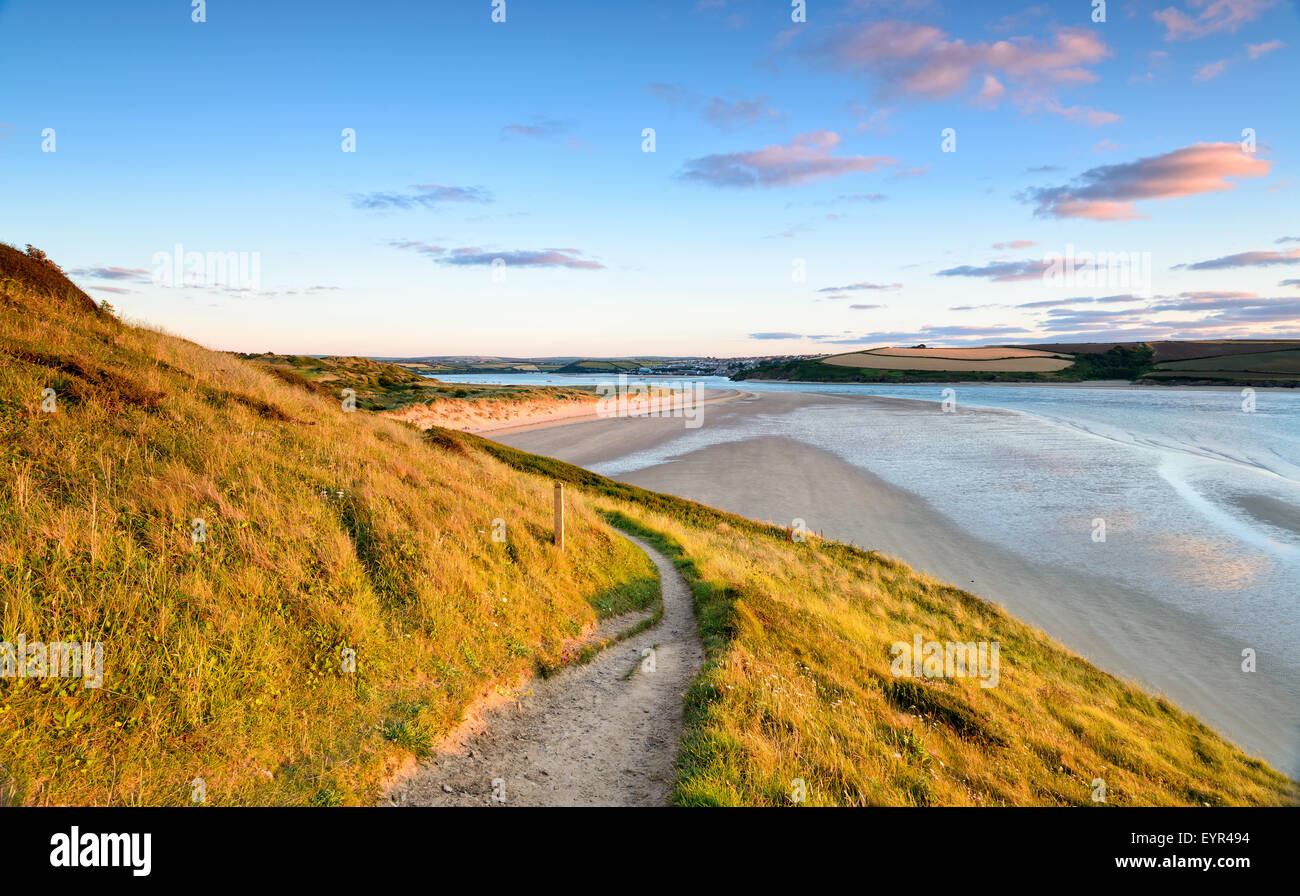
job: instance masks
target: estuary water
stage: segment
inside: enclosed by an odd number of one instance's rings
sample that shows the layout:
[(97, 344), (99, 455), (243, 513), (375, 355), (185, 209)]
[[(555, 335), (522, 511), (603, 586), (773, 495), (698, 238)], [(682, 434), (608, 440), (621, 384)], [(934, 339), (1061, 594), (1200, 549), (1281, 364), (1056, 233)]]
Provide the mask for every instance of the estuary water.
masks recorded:
[[(1293, 777), (1300, 769), (1300, 393), (1055, 386), (774, 384), (706, 377), (689, 379), (708, 388), (874, 396), (897, 401), (816, 403), (781, 414), (736, 415), (715, 426), (705, 405), (702, 425), (638, 451), (591, 465), (596, 472), (616, 476), (655, 466), (714, 445), (776, 435), (814, 446), (922, 499), (976, 539), (1023, 559), (1027, 569), (1050, 569), (1071, 587), (1035, 599), (1071, 603), (1068, 612), (1116, 615), (1129, 611), (1148, 631), (1127, 641), (1122, 624), (1096, 624), (1090, 641), (1077, 620), (1034, 618), (1031, 601), (1019, 603), (1012, 587), (989, 596), (980, 586), (957, 582), (1003, 604), (1117, 674), (1135, 678), (1166, 693)], [(578, 385), (609, 382), (611, 378), (536, 375), (440, 376), (445, 381)], [(1257, 672), (1242, 671), (1244, 651), (1254, 651)], [(916, 566), (941, 575), (947, 568), (926, 569), (926, 557), (904, 557)], [(644, 377), (647, 382), (673, 382), (670, 378)]]

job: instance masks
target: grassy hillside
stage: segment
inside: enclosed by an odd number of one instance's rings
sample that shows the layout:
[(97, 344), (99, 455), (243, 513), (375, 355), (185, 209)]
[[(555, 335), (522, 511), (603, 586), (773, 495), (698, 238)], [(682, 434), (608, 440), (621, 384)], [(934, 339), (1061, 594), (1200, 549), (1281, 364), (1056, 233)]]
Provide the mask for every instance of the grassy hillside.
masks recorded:
[(1242, 351), (1206, 356), (1196, 356), (1183, 360), (1170, 360), (1159, 363), (1145, 375), (1149, 382), (1204, 382), (1243, 385), (1295, 385), (1300, 379), (1300, 348), (1285, 345), (1281, 350), (1271, 350), (1270, 344), (1256, 344), (1254, 351)]
[(595, 359), (593, 360), (578, 360), (558, 368), (553, 372), (563, 374), (625, 373), (635, 372), (642, 366), (641, 362), (633, 360), (605, 359)]
[(596, 396), (593, 389), (534, 386), (501, 386), (477, 384), (445, 383), (419, 374), (404, 366), (360, 357), (313, 357), (262, 353), (237, 356), (262, 367), (284, 381), (314, 389), (323, 395), (339, 400), (343, 389), (350, 388), (355, 392), (356, 406), (361, 409), (378, 411), (395, 410), (418, 404), (431, 404), (447, 400), (455, 400), (517, 403), (535, 401), (590, 401)]
[[(659, 544), (691, 581), (709, 663), (687, 697), (688, 723), (674, 799), (684, 805), (789, 805), (795, 778), (804, 781), (809, 805), (1092, 805), (1096, 778), (1106, 783), (1106, 805), (1294, 805), (1300, 798), (1298, 785), (1242, 752), (1171, 703), (1108, 675), (990, 604), (881, 556), (834, 542), (791, 542), (789, 532), (604, 478), (585, 470), (462, 434), (442, 436), (482, 449), (517, 468), (565, 480), (588, 491), (613, 520)], [(896, 677), (891, 674), (891, 644), (923, 640), (1000, 643), (1000, 673), (997, 687), (981, 688), (975, 680)]]
[[(484, 454), (431, 445), (410, 427), (364, 412), (344, 413), (338, 400), (282, 381), (256, 365), (90, 311), (82, 303), (8, 282), (0, 297), (0, 641), (103, 641), (106, 672), (98, 690), (71, 679), (0, 679), (0, 804), (189, 803), (195, 778), (203, 778), (209, 804), (370, 802), (386, 769), (450, 729), (475, 696), (563, 660), (565, 644), (602, 615), (646, 605), (658, 596), (654, 569), (645, 556), (611, 531), (578, 494), (570, 501), (565, 555), (551, 547), (551, 482), (511, 470)], [(491, 539), (495, 518), (504, 521), (505, 543)], [(344, 649), (355, 650), (356, 672), (345, 671)], [(195, 519), (205, 522), (206, 540), (194, 541)], [(42, 410), (47, 388), (54, 390), (54, 412)]]
[(56, 263), (46, 257), (43, 252), (29, 245), (22, 251), (5, 243), (0, 243), (0, 294), (9, 291), (20, 291), (24, 293), (45, 298), (92, 315), (99, 314), (98, 305), (93, 299), (68, 279)]
[[(1152, 348), (1143, 344), (1110, 346), (1104, 351), (1092, 351), (1075, 354), (1073, 363), (1067, 368), (1052, 372), (998, 372), (971, 370), (950, 371), (843, 366), (820, 359), (799, 359), (763, 365), (737, 373), (731, 379), (784, 380), (800, 382), (885, 383), (1012, 382), (1071, 382), (1108, 379), (1135, 379), (1151, 368)], [(1016, 347), (1049, 350), (1047, 346), (1029, 346)]]
[[(675, 789), (678, 803), (787, 804), (794, 777), (807, 782), (810, 804), (1090, 803), (1091, 779), (1105, 779), (1111, 804), (1295, 802), (1296, 787), (1169, 704), (1105, 675), (979, 599), (878, 556), (834, 543), (790, 543), (785, 532), (467, 435), (436, 429), (427, 434), (364, 410), (346, 414), (335, 397), (182, 339), (124, 324), (64, 291), (28, 288), (9, 280), (0, 295), (0, 641), (101, 641), (106, 655), (103, 688), (68, 679), (0, 679), (0, 804), (187, 804), (200, 777), (210, 804), (339, 804), (371, 801), (385, 772), (453, 728), (470, 700), (573, 657), (567, 644), (598, 617), (653, 604), (658, 584), (648, 559), (611, 530), (611, 522), (648, 533), (672, 552), (692, 583), (709, 664), (688, 696), (688, 728)], [(982, 690), (969, 680), (902, 680), (889, 675), (889, 645), (914, 635), (1001, 642), (1000, 686)], [(570, 482), (567, 552), (559, 556), (550, 543), (551, 479)], [(496, 520), (504, 521), (506, 541), (491, 538)]]

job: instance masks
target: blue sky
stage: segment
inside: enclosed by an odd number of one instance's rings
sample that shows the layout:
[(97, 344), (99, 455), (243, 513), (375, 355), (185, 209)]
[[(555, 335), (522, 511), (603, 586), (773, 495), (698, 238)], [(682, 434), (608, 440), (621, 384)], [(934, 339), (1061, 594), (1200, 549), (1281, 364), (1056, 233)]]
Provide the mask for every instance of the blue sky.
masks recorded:
[[(492, 22), (493, 2), (208, 2), (202, 23), (183, 0), (58, 4), (0, 0), (0, 240), (38, 245), (120, 313), (224, 350), (387, 355), (480, 354), (509, 356), (830, 352), (862, 345), (1300, 334), (1300, 258), (1294, 93), (1300, 25), (1294, 4), (1269, 0), (1171, 0), (1106, 4), (1105, 22), (1093, 22), (1090, 3), (811, 2), (801, 23), (784, 0), (711, 0), (641, 4), (505, 1), (505, 22)], [(156, 258), (179, 244), (189, 253), (257, 253), (258, 292), (206, 281), (182, 288), (155, 283)], [(1135, 264), (1094, 277), (1043, 278), (1054, 256), (1125, 253)], [(342, 152), (342, 129), (356, 131), (356, 152)], [(643, 152), (644, 128), (655, 129), (655, 152)], [(944, 129), (956, 132), (956, 152), (943, 152)], [(1242, 150), (1245, 128), (1255, 132), (1254, 152)]]

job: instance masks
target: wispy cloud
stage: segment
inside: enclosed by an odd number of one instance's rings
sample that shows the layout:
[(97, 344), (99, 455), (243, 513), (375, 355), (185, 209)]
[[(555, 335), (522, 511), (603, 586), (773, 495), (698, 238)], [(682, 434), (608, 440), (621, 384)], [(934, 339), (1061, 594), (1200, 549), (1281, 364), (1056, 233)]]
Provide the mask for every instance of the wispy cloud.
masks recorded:
[(938, 271), (936, 276), (953, 277), (985, 278), (995, 282), (1010, 282), (1040, 279), (1055, 263), (1045, 259), (1028, 259), (1030, 260), (995, 262), (980, 266), (962, 265)]
[(842, 286), (821, 288), (816, 291), (820, 293), (837, 293), (853, 291), (860, 291), (895, 290), (901, 288), (902, 283), (880, 283), (861, 282)]
[(883, 167), (900, 165), (899, 161), (887, 156), (838, 156), (833, 153), (842, 140), (837, 133), (825, 130), (796, 136), (788, 144), (768, 146), (758, 150), (710, 155), (688, 161), (679, 177), (717, 187), (775, 187), (800, 185), (856, 173), (873, 172)]
[(151, 282), (152, 278), (151, 271), (144, 269), (134, 269), (112, 266), (96, 267), (73, 269), (66, 272), (72, 276), (114, 281), (127, 280), (135, 282)]
[(1036, 245), (1035, 241), (1029, 240), (1013, 240), (1011, 241), (997, 242), (992, 245), (992, 249), (1000, 251), (1007, 249), (1018, 249), (1031, 247)]
[(1031, 188), (1020, 197), (1034, 203), (1037, 217), (1082, 218), (1103, 221), (1129, 220), (1140, 216), (1134, 208), (1134, 201), (1183, 197), (1232, 189), (1236, 185), (1227, 178), (1258, 178), (1269, 174), (1271, 162), (1244, 151), (1237, 143), (1199, 143), (1156, 156), (1144, 157), (1133, 162), (1096, 167), (1085, 172), (1070, 184), (1055, 187)]
[(646, 89), (657, 98), (672, 105), (677, 105), (685, 103), (691, 100), (693, 95), (683, 85), (658, 82), (646, 84)]
[(449, 250), (445, 247), (419, 241), (400, 240), (402, 241), (390, 241), (389, 246), (403, 250), (412, 251), (431, 256), (439, 256)]
[(508, 124), (501, 129), (502, 138), (515, 137), (521, 137), (537, 139), (544, 139), (562, 135), (573, 126), (573, 122), (538, 117), (530, 124)]
[(1300, 264), (1300, 248), (1283, 252), (1268, 250), (1253, 251), (1233, 254), (1195, 263), (1176, 265), (1173, 269), (1200, 270), (1213, 270), (1234, 268)]
[(408, 189), (412, 192), (375, 192), (353, 195), (352, 200), (354, 207), (366, 210), (433, 208), (446, 203), (486, 203), (492, 201), (491, 193), (479, 187), (464, 187), (427, 184), (423, 185), (411, 185)]
[(1149, 312), (1186, 311), (1206, 311), (1226, 309), (1258, 304), (1260, 300), (1258, 294), (1238, 291), (1190, 291), (1180, 293), (1176, 296), (1166, 298), (1149, 306)]
[(889, 123), (893, 113), (893, 109), (883, 108), (872, 109), (855, 101), (850, 101), (847, 106), (848, 111), (858, 121), (854, 128), (857, 133), (884, 135), (893, 133), (895, 128)]
[(1011, 337), (1018, 338), (1033, 332), (1022, 327), (1012, 326), (970, 326), (948, 325), (944, 326), (923, 326), (913, 331), (872, 332), (858, 336), (825, 339), (829, 344), (844, 345), (878, 345), (904, 343), (939, 342), (950, 345), (977, 344)]
[(770, 106), (765, 96), (760, 96), (752, 100), (728, 100), (721, 97), (714, 97), (709, 100), (703, 111), (703, 117), (707, 122), (724, 131), (732, 131), (763, 121), (778, 121), (784, 117), (783, 113)]
[(1280, 40), (1273, 40), (1257, 44), (1247, 44), (1247, 50), (1249, 57), (1252, 61), (1260, 58), (1279, 49), (1282, 49), (1286, 45)]
[(1207, 81), (1215, 78), (1222, 74), (1226, 69), (1228, 64), (1228, 60), (1222, 59), (1217, 61), (1203, 65), (1193, 76), (1193, 80), (1198, 81)]
[(1077, 297), (1054, 300), (1043, 300), (1019, 304), (1014, 307), (1020, 309), (1042, 309), (1071, 306), (1081, 304), (1123, 304), (1146, 301), (1141, 297), (1131, 294), (1116, 295), (1100, 297)]
[(1220, 32), (1235, 32), (1243, 25), (1255, 20), (1265, 11), (1277, 5), (1280, 0), (1187, 0), (1187, 10), (1195, 10), (1193, 15), (1173, 5), (1153, 13), (1153, 18), (1163, 24), (1166, 30), (1164, 39), (1172, 41), (1197, 39)]
[(784, 120), (787, 115), (771, 105), (767, 96), (759, 95), (752, 98), (715, 96), (706, 97), (689, 89), (682, 85), (658, 82), (645, 85), (648, 91), (662, 101), (675, 106), (687, 106), (698, 109), (703, 120), (720, 131), (735, 131), (758, 123)]
[[(1087, 304), (1098, 305), (1107, 300), (1082, 298), (1017, 306), (1023, 308), (1049, 308), (1042, 314), (1042, 326), (1052, 334), (1039, 338), (1070, 337), (1092, 340), (1221, 338), (1251, 336), (1286, 336), (1291, 330), (1279, 332), (1276, 327), (1296, 328), (1300, 323), (1300, 298), (1263, 298), (1254, 293), (1242, 291), (1188, 291), (1172, 296), (1161, 296), (1158, 301), (1138, 307), (1115, 309), (1075, 307)], [(1160, 319), (1169, 312), (1182, 316), (1174, 320)], [(1120, 299), (1138, 302), (1138, 297), (1128, 296)]]
[(585, 270), (601, 270), (606, 266), (585, 256), (582, 251), (571, 248), (546, 248), (534, 250), (508, 250), (492, 251), (477, 247), (448, 248), (417, 241), (392, 241), (388, 244), (395, 248), (416, 252), (430, 258), (439, 264), (453, 266), (492, 266), (499, 261), (508, 267), (555, 267)]

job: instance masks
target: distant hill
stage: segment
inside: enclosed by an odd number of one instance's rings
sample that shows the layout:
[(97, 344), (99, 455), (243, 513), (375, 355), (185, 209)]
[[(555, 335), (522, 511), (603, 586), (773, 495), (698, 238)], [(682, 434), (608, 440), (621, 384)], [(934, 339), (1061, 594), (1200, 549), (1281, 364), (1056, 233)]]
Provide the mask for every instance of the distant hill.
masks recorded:
[(1211, 384), (1300, 386), (1300, 341), (1227, 340), (1223, 341), (1163, 341), (1147, 343), (1057, 343), (969, 348), (882, 348), (760, 365), (736, 374), (732, 379), (781, 380), (813, 382), (908, 383), (937, 382), (1075, 382), (1099, 380), (1120, 380), (1149, 384)]
[(280, 379), (338, 400), (343, 389), (352, 389), (357, 405), (362, 410), (392, 411), (418, 404), (429, 404), (450, 399), (478, 401), (589, 400), (592, 396), (588, 390), (542, 386), (504, 386), (462, 383), (446, 383), (418, 372), (422, 369), (360, 357), (315, 357), (261, 353), (236, 355), (241, 359), (261, 366)]
[(641, 361), (631, 360), (603, 359), (589, 359), (572, 362), (553, 371), (560, 374), (607, 373), (619, 373), (636, 372), (644, 365)]

